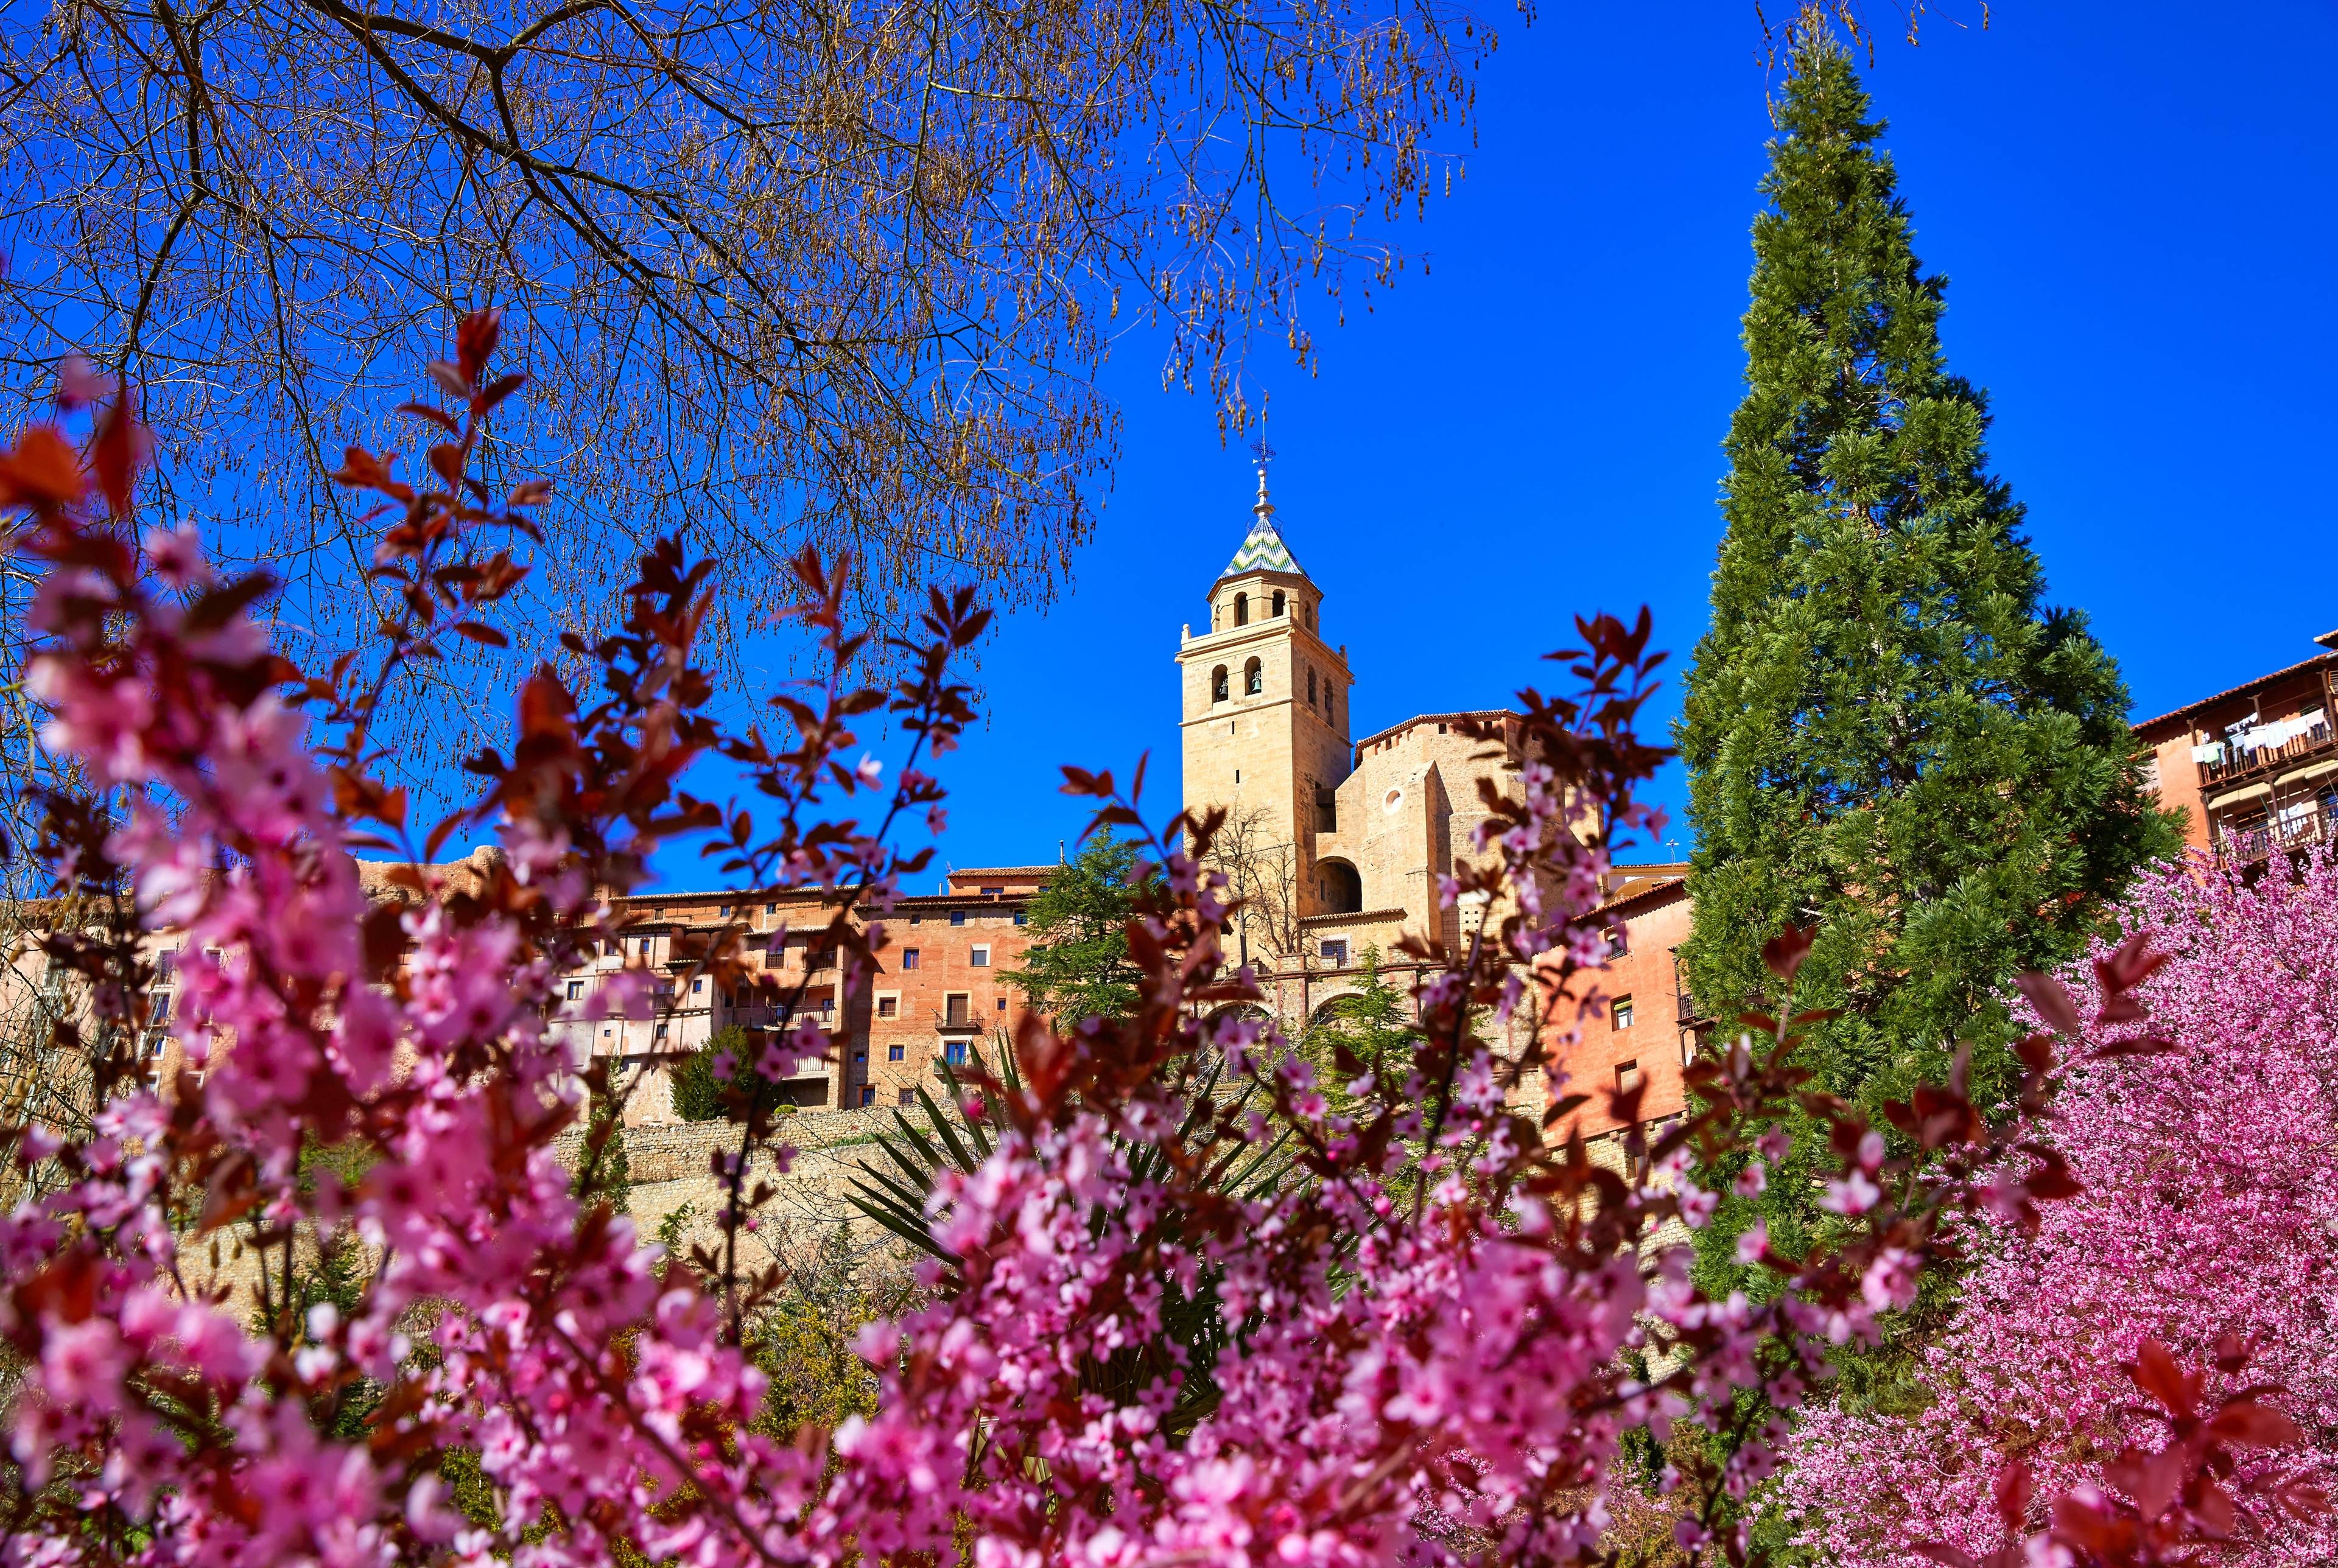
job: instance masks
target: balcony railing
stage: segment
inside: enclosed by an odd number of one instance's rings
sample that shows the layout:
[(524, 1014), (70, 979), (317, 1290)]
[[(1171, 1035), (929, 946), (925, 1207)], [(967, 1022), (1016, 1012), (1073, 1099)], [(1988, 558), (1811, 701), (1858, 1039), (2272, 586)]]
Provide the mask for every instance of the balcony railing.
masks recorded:
[(2263, 775), (2292, 761), (2338, 747), (2338, 731), (2333, 731), (2329, 717), (2331, 696), (2325, 691), (2324, 703), (2312, 727), (2273, 746), (2251, 748), (2243, 740), (2217, 742), (2215, 750), (2199, 762), (2200, 785), (2205, 788)]
[(1686, 983), (1685, 970), (1676, 953), (1674, 959), (1676, 1018), (1679, 1024), (1685, 1026), (1711, 1022), (1710, 1015), (1693, 995)]
[(2324, 803), (2316, 802), (2239, 824), (2223, 824), (2217, 834), (2217, 849), (2221, 858), (2233, 864), (2244, 866), (2268, 858), (2274, 852), (2300, 850), (2314, 846), (2338, 843), (2338, 827)]

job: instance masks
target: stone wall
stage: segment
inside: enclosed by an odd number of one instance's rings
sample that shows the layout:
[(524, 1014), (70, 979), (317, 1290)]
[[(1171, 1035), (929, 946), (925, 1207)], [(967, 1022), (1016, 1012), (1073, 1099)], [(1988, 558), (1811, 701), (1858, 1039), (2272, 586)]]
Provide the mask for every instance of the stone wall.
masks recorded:
[[(828, 1240), (836, 1227), (849, 1224), (856, 1242), (875, 1245), (884, 1234), (850, 1206), (851, 1182), (863, 1158), (884, 1161), (872, 1135), (893, 1122), (867, 1111), (800, 1111), (785, 1122), (785, 1138), (798, 1152), (785, 1174), (775, 1172), (768, 1157), (759, 1157), (749, 1172), (748, 1190), (762, 1180), (772, 1182), (775, 1195), (758, 1210), (758, 1228), (746, 1247), (751, 1266), (794, 1258)], [(722, 1236), (714, 1220), (724, 1201), (726, 1184), (714, 1174), (713, 1158), (737, 1149), (740, 1128), (728, 1122), (631, 1126), (623, 1131), (630, 1186), (628, 1210), (643, 1236), (653, 1237), (670, 1215), (688, 1210), (680, 1230), (685, 1243), (718, 1244)], [(579, 1128), (561, 1136), (555, 1152), (572, 1168), (580, 1155), (583, 1133)]]

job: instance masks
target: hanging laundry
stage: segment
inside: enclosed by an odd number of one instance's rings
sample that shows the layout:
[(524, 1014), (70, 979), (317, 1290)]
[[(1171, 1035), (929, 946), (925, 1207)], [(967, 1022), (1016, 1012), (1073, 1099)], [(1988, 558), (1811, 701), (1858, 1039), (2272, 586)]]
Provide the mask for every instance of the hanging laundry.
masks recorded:
[(2198, 765), (2211, 765), (2220, 763), (2225, 760), (2226, 749), (2225, 741), (2217, 740), (2193, 747), (2191, 750), (2192, 760)]

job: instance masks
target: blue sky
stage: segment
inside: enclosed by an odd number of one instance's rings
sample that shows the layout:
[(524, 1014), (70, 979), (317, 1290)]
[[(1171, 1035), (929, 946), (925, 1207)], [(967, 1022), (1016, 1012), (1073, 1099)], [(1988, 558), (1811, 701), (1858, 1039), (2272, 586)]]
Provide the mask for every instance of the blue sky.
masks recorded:
[[(1884, 41), (1867, 72), (1928, 267), (1949, 275), (1950, 364), (1993, 395), (1992, 460), (2025, 503), (2053, 601), (2083, 608), (2127, 673), (2140, 718), (2304, 656), (2338, 619), (2331, 493), (2338, 316), (2332, 273), (2338, 174), (2338, 9), (2269, 3), (2239, 15), (2165, 4), (2003, 0), (1984, 32), (1930, 18), (1920, 48)], [(1738, 333), (1767, 124), (1758, 26), (1745, 0), (1661, 7), (1547, 6), (1530, 28), (1504, 13), (1501, 47), (1480, 81), (1480, 137), (1459, 187), (1399, 237), (1429, 264), (1340, 327), (1318, 310), (1319, 374), (1264, 360), (1278, 523), (1325, 595), (1325, 634), (1348, 647), (1357, 735), (1418, 712), (1501, 704), (1569, 634), (1572, 611), (1653, 607), (1660, 642), (1684, 659), (1704, 627), (1723, 435), (1743, 374)], [(1051, 858), (1084, 818), (1056, 789), (1059, 761), (1123, 769), (1151, 750), (1150, 808), (1164, 818), (1176, 806), (1177, 635), (1248, 526), (1249, 455), (1220, 444), (1207, 399), (1157, 389), (1157, 343), (1126, 341), (1110, 373), (1125, 417), (1125, 454), (1068, 593), (1048, 612), (1008, 618), (981, 651), (988, 718), (946, 769), (954, 796), (947, 858), (958, 866)], [(1538, 546), (1497, 559), (1482, 542), (1495, 529)], [(1678, 812), (1677, 769), (1657, 793)]]

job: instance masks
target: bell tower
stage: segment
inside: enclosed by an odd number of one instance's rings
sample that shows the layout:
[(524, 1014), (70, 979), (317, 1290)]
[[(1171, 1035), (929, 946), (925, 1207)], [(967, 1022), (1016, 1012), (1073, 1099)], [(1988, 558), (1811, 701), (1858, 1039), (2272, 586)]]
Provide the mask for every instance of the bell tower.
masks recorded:
[(1252, 527), (1208, 594), (1208, 620), (1198, 635), (1186, 626), (1176, 658), (1181, 668), (1184, 802), (1193, 814), (1221, 806), (1233, 816), (1254, 817), (1265, 844), (1290, 847), (1301, 914), (1316, 913), (1313, 838), (1333, 827), (1333, 790), (1350, 773), (1349, 701), (1351, 681), (1343, 652), (1322, 640), (1320, 591), (1292, 556), (1276, 527), (1262, 465)]

